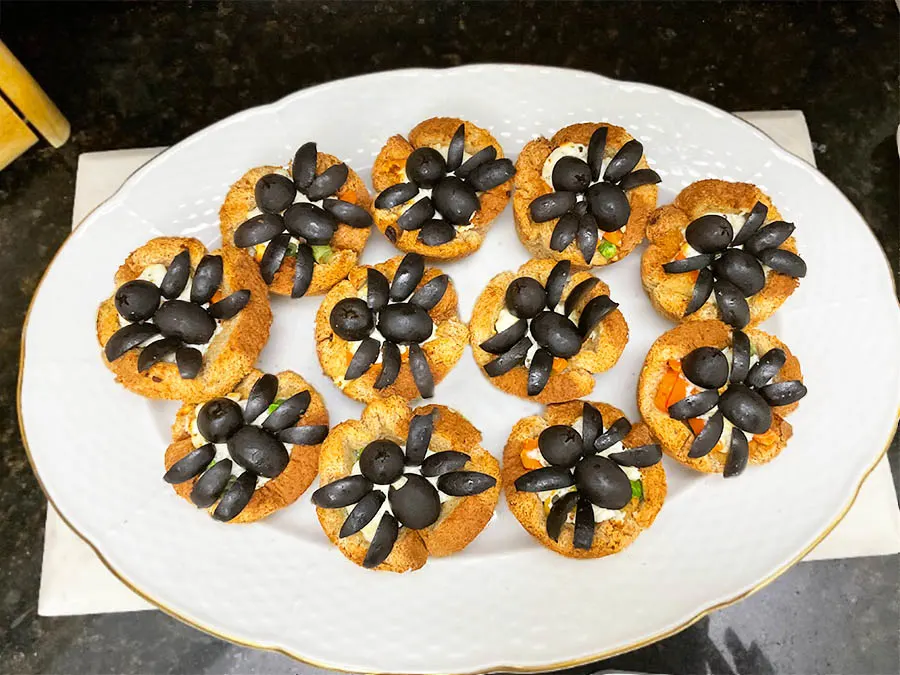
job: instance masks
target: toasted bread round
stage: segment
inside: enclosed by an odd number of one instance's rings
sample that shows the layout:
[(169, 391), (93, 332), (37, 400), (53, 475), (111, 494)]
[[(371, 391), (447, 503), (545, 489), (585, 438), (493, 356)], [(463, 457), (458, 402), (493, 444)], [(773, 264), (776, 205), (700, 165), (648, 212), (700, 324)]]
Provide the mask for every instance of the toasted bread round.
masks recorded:
[[(427, 405), (411, 410), (404, 399), (395, 396), (374, 401), (365, 408), (360, 420), (348, 420), (336, 426), (323, 444), (320, 459), (320, 486), (350, 475), (360, 450), (375, 439), (389, 439), (401, 445), (405, 444), (410, 421), (414, 415), (438, 411), (430, 446), (433, 452), (452, 450), (468, 454), (471, 459), (462, 468), (491, 475), (498, 481), (495, 486), (477, 495), (466, 497), (452, 497), (442, 504), (439, 519), (429, 527), (419, 530), (402, 527), (393, 549), (384, 562), (373, 569), (385, 571), (404, 572), (422, 567), (429, 556), (446, 556), (463, 549), (480, 533), (492, 517), (499, 495), (500, 468), (497, 460), (481, 446), (481, 433), (457, 411), (440, 405)], [(340, 539), (339, 533), (347, 514), (346, 509), (316, 508), (319, 521), (328, 538), (350, 560), (361, 566), (370, 544), (361, 532)]]
[[(323, 371), (343, 393), (354, 399), (365, 402), (397, 395), (408, 401), (420, 397), (409, 366), (407, 350), (401, 348), (401, 367), (395, 382), (382, 389), (375, 389), (374, 385), (382, 369), (381, 363), (376, 363), (359, 378), (347, 381), (343, 378), (352, 355), (351, 344), (334, 333), (329, 320), (332, 309), (342, 299), (359, 296), (367, 282), (367, 270), (373, 266), (391, 282), (403, 256), (397, 256), (379, 264), (354, 268), (347, 279), (341, 282), (325, 295), (316, 316), (316, 349)], [(432, 338), (420, 345), (430, 365), (435, 385), (439, 384), (461, 358), (468, 336), (468, 330), (458, 316), (458, 296), (451, 280), (441, 301), (428, 312), (434, 323), (434, 333)], [(442, 273), (439, 269), (427, 267), (417, 289)]]
[[(245, 523), (257, 521), (294, 502), (303, 494), (313, 481), (318, 471), (321, 444), (308, 446), (291, 445), (290, 460), (283, 472), (256, 489), (250, 501), (240, 513), (227, 523)], [(310, 391), (310, 405), (296, 426), (313, 425), (328, 425), (328, 414), (323, 400), (317, 391), (294, 371), (283, 371), (277, 374), (278, 386), (276, 398), (285, 399), (303, 391)], [(195, 448), (190, 432), (191, 425), (197, 414), (199, 404), (183, 404), (179, 410), (172, 428), (172, 442), (166, 450), (164, 462), (167, 470)], [(248, 396), (252, 387), (264, 373), (254, 368), (235, 388), (233, 393), (244, 399)], [(199, 477), (172, 486), (177, 494), (190, 502), (190, 494)], [(211, 516), (218, 505), (218, 501), (206, 510)]]
[[(651, 526), (666, 498), (667, 486), (665, 471), (661, 463), (640, 470), (643, 493), (643, 499), (633, 499), (622, 509), (625, 517), (621, 520), (608, 520), (595, 525), (595, 535), (590, 549), (575, 548), (573, 544), (574, 524), (564, 524), (557, 542), (546, 533), (546, 517), (543, 504), (536, 493), (517, 491), (514, 482), (528, 470), (523, 464), (521, 456), (525, 442), (538, 437), (543, 430), (552, 425), (570, 425), (582, 415), (583, 401), (571, 401), (566, 403), (548, 406), (542, 415), (523, 418), (515, 424), (504, 448), (502, 471), (502, 481), (509, 508), (525, 529), (547, 548), (570, 558), (597, 558), (616, 553), (628, 546), (645, 529)], [(622, 442), (627, 449), (657, 442), (646, 424), (637, 422)], [(602, 414), (604, 430), (625, 415), (621, 410), (603, 402), (588, 402)]]
[[(312, 280), (305, 295), (322, 295), (346, 276), (356, 263), (368, 239), (371, 228), (355, 228), (340, 222), (329, 244), (335, 253), (328, 263), (315, 263)], [(248, 217), (248, 213), (256, 208), (255, 187), (258, 179), (267, 174), (286, 171), (284, 167), (274, 166), (261, 166), (249, 170), (231, 186), (219, 213), (222, 239), (226, 247), (234, 247), (234, 232)], [(364, 182), (353, 169), (348, 168), (348, 178), (336, 194), (336, 198), (357, 204), (372, 214), (372, 200)], [(296, 257), (286, 255), (269, 288), (273, 293), (290, 296), (292, 290)], [(319, 152), (317, 159), (317, 174), (341, 162), (337, 157)], [(257, 266), (257, 259), (247, 253)]]
[[(502, 148), (490, 132), (468, 121), (456, 118), (442, 117), (428, 119), (420, 123), (409, 132), (408, 140), (399, 134), (390, 137), (377, 157), (373, 166), (373, 186), (378, 193), (393, 185), (407, 181), (405, 170), (407, 158), (416, 148), (447, 146), (461, 124), (465, 124), (465, 151), (474, 154), (490, 145), (496, 149), (498, 159), (504, 156)], [(479, 195), (480, 209), (473, 214), (469, 227), (457, 230), (457, 236), (451, 241), (438, 246), (429, 246), (417, 240), (418, 232), (401, 230), (396, 224), (406, 205), (402, 205), (389, 209), (374, 209), (375, 224), (400, 251), (416, 252), (430, 258), (450, 260), (464, 257), (476, 251), (481, 245), (493, 221), (503, 210), (508, 202), (512, 188), (512, 179)]]
[[(672, 458), (693, 469), (708, 473), (720, 473), (724, 471), (727, 452), (715, 450), (700, 458), (687, 457), (695, 435), (685, 422), (673, 419), (656, 406), (654, 399), (668, 367), (666, 362), (671, 359), (679, 361), (697, 347), (708, 346), (723, 349), (732, 345), (732, 328), (719, 321), (690, 321), (671, 329), (656, 340), (648, 353), (640, 374), (637, 395), (639, 408), (643, 418), (660, 442), (663, 451)], [(772, 408), (773, 418), (772, 427), (777, 435), (777, 440), (768, 446), (758, 442), (755, 436), (748, 434), (750, 464), (761, 464), (770, 461), (784, 449), (792, 434), (792, 427), (784, 418), (796, 409), (798, 402), (789, 405)], [(799, 362), (786, 345), (773, 336), (756, 329), (743, 329), (760, 357), (771, 348), (783, 349), (787, 357), (784, 365), (772, 381), (803, 380)]]
[[(626, 143), (634, 138), (624, 129), (607, 123), (580, 123), (561, 128), (551, 139), (537, 138), (525, 145), (517, 160), (513, 204), (514, 218), (518, 236), (531, 255), (537, 258), (550, 258), (554, 260), (570, 260), (573, 265), (599, 267), (621, 260), (643, 241), (647, 219), (657, 204), (658, 189), (656, 185), (644, 185), (626, 192), (631, 211), (617, 254), (610, 259), (596, 253), (588, 266), (575, 241), (562, 251), (556, 251), (550, 248), (550, 241), (559, 218), (540, 223), (533, 221), (530, 212), (530, 205), (536, 198), (553, 191), (553, 187), (545, 181), (542, 175), (544, 165), (552, 151), (566, 143), (573, 143), (587, 145), (596, 129), (602, 127), (609, 128), (604, 156), (608, 160)], [(650, 168), (644, 155), (635, 169)]]
[[(581, 350), (567, 361), (564, 368), (553, 371), (544, 389), (536, 396), (527, 396), (527, 367), (521, 365), (500, 376), (491, 378), (485, 374), (490, 382), (505, 392), (545, 404), (568, 401), (590, 394), (595, 384), (593, 374), (603, 372), (613, 367), (623, 352), (628, 340), (628, 326), (622, 313), (617, 308), (603, 319), (595, 331), (596, 335), (583, 343)], [(505, 296), (508, 285), (516, 278), (525, 276), (532, 277), (544, 285), (555, 264), (553, 260), (542, 259), (525, 262), (516, 273), (504, 272), (497, 275), (489, 282), (476, 301), (469, 326), (471, 347), (476, 361), (483, 371), (485, 365), (497, 357), (481, 349), (480, 345), (496, 333), (495, 325), (501, 311), (505, 306)], [(579, 312), (594, 297), (611, 294), (609, 287), (601, 281), (576, 304), (575, 311)], [(562, 295), (563, 302), (575, 286), (592, 276), (586, 271), (575, 271), (570, 276)]]
[[(679, 193), (672, 204), (661, 207), (650, 215), (647, 227), (649, 245), (643, 254), (641, 264), (642, 283), (655, 309), (673, 322), (702, 321), (721, 318), (712, 294), (706, 304), (690, 315), (683, 316), (692, 296), (695, 277), (693, 273), (668, 274), (661, 267), (674, 259), (685, 242), (684, 229), (694, 220), (708, 213), (749, 213), (758, 200), (768, 207), (766, 223), (781, 220), (781, 216), (769, 197), (753, 184), (708, 179), (692, 183)], [(798, 279), (773, 271), (768, 271), (764, 289), (747, 299), (750, 310), (750, 326), (758, 324), (773, 314), (799, 285)], [(791, 236), (779, 248), (797, 254), (795, 238)]]
[[(159, 361), (142, 373), (137, 367), (140, 350), (132, 349), (111, 363), (101, 351), (104, 363), (115, 375), (117, 381), (130, 390), (146, 397), (194, 402), (226, 394), (249, 372), (268, 339), (272, 319), (267, 290), (256, 267), (246, 255), (235, 249), (224, 248), (211, 253), (223, 256), (223, 278), (219, 291), (223, 297), (245, 288), (251, 292), (249, 303), (235, 317), (220, 322), (221, 330), (211, 339), (198, 375), (192, 379), (182, 378), (175, 363)], [(158, 263), (168, 265), (176, 255), (185, 250), (189, 251), (193, 269), (208, 251), (201, 242), (193, 238), (164, 237), (151, 240), (130, 254), (115, 276), (115, 287), (137, 278), (147, 266)], [(97, 317), (97, 337), (102, 348), (121, 327), (113, 294), (100, 305)]]

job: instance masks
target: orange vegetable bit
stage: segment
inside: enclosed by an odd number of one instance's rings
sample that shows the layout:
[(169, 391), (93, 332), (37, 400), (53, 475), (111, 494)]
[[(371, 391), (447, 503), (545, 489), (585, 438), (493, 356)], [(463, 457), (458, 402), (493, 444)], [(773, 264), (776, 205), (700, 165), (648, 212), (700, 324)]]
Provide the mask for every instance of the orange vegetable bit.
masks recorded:
[(687, 391), (687, 384), (684, 379), (678, 376), (670, 392), (666, 405), (666, 409), (682, 399), (685, 398)]
[(705, 426), (705, 420), (698, 418), (691, 418), (687, 420), (695, 436), (699, 435)]
[(621, 231), (617, 230), (612, 232), (603, 232), (603, 238), (616, 246), (620, 246), (623, 240), (623, 235)]
[(552, 372), (562, 372), (567, 366), (567, 360), (559, 357), (554, 357), (552, 367)]
[(523, 444), (520, 456), (523, 466), (528, 469), (534, 469), (541, 468), (543, 465), (539, 459), (535, 456), (538, 446), (538, 442), (537, 438), (531, 438), (526, 440)]
[(681, 361), (674, 359), (668, 359), (667, 364), (669, 368), (677, 373), (682, 373)]
[(352, 190), (349, 190), (341, 196), (340, 199), (347, 202), (351, 203), (355, 203), (358, 197), (356, 192)]
[(667, 412), (667, 403), (672, 389), (679, 376), (678, 373), (670, 369), (665, 374), (663, 377), (654, 400), (656, 407), (663, 412)]

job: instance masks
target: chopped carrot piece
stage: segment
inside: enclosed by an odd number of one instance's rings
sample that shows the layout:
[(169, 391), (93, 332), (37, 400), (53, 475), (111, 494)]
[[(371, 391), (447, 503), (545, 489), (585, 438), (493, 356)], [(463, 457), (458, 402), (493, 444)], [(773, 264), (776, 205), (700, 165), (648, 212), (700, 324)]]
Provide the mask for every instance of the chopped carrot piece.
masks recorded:
[(357, 194), (354, 190), (349, 190), (341, 196), (341, 200), (351, 203), (355, 203), (357, 200)]
[(683, 249), (679, 249), (678, 253), (675, 257), (674, 260), (681, 260), (686, 258), (686, 256)]
[(668, 359), (667, 364), (669, 368), (677, 373), (682, 373), (681, 361), (674, 359)]
[(699, 276), (699, 270), (689, 271), (688, 273), (693, 282), (697, 282), (696, 281)]
[(672, 389), (679, 376), (678, 373), (672, 370), (668, 370), (662, 379), (655, 398), (655, 403), (658, 409), (664, 412), (667, 410), (667, 402)]
[(603, 232), (603, 238), (615, 245), (620, 246), (622, 242), (623, 238), (622, 232), (617, 230), (612, 232)]
[(559, 357), (554, 357), (552, 367), (552, 372), (561, 372), (566, 368), (567, 364), (567, 360)]
[(704, 420), (697, 418), (689, 418), (688, 422), (695, 436), (700, 434), (705, 426)]
[(543, 465), (537, 456), (538, 442), (537, 438), (530, 438), (524, 442), (520, 453), (520, 457), (524, 467), (528, 469), (534, 469), (541, 468)]
[(666, 409), (686, 396), (687, 390), (687, 384), (684, 379), (678, 377), (670, 392), (666, 405)]

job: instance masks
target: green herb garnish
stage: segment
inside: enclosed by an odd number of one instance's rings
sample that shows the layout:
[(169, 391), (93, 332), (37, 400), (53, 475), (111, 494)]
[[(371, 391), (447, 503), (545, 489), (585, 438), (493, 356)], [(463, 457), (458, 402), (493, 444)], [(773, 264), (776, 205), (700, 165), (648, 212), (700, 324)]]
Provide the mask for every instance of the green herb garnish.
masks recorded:
[(606, 240), (599, 242), (598, 250), (603, 257), (610, 259), (616, 255), (617, 251), (617, 246)]
[(330, 245), (324, 244), (326, 245), (312, 245), (311, 248), (315, 261), (321, 264), (326, 264), (330, 262), (333, 257), (334, 253)]
[(639, 500), (643, 500), (643, 493), (642, 482), (639, 480), (635, 481), (631, 481), (632, 498), (635, 498)]
[(276, 399), (270, 405), (267, 410), (267, 414), (271, 414), (283, 403), (285, 399)]
[(290, 242), (287, 247), (285, 255), (292, 257), (296, 257), (298, 250), (298, 244), (294, 242)]

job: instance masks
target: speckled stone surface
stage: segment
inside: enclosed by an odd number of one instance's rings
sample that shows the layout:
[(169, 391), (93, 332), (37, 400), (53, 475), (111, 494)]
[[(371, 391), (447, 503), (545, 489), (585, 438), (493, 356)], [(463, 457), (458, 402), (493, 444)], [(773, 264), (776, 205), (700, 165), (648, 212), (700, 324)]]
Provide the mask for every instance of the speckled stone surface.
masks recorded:
[[(898, 14), (894, 2), (765, 4), (676, 2), (615, 4), (318, 2), (275, 4), (78, 4), (2, 3), (0, 34), (72, 122), (72, 140), (60, 150), (38, 145), (0, 174), (0, 548), (0, 672), (161, 673), (295, 673), (315, 670), (278, 655), (240, 648), (201, 633), (157, 612), (62, 618), (36, 617), (45, 502), (27, 463), (17, 430), (15, 396), (20, 326), (39, 277), (69, 231), (77, 156), (86, 151), (168, 145), (238, 110), (271, 101), (302, 87), (342, 77), (400, 67), (441, 67), (481, 61), (532, 63), (578, 68), (669, 87), (728, 110), (801, 109), (806, 113), (820, 168), (854, 202), (881, 241), (897, 276), (900, 172), (895, 137), (898, 120)], [(754, 596), (656, 644), (577, 671), (586, 673), (610, 668), (669, 673), (897, 673), (900, 656), (900, 560), (890, 557), (800, 564)], [(897, 439), (890, 452), (896, 482), (899, 475)]]

